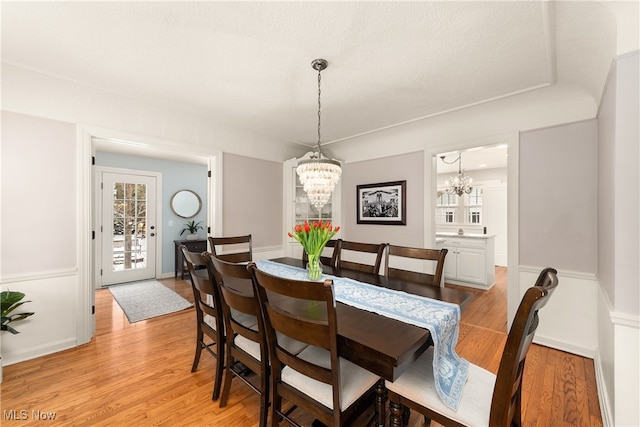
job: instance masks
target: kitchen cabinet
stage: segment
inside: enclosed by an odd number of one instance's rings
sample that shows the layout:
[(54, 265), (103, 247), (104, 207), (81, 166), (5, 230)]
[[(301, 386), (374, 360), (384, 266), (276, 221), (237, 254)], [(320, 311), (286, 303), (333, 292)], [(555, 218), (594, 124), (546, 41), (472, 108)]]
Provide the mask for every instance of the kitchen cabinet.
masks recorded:
[[(444, 236), (444, 240), (441, 245), (449, 251), (445, 259), (444, 272), (445, 282), (450, 283), (482, 289), (488, 289), (492, 287), (495, 281), (495, 267), (494, 263), (495, 255), (495, 237), (486, 235), (475, 234), (458, 236), (448, 235)], [(443, 235), (437, 234), (441, 238)]]

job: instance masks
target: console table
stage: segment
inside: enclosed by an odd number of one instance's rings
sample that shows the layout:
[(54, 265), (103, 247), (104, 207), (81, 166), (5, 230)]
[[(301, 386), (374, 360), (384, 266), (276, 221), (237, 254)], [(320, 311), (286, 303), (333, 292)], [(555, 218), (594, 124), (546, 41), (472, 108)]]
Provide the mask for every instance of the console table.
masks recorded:
[(185, 245), (190, 252), (194, 252), (201, 253), (207, 251), (207, 239), (200, 239), (198, 240), (174, 240), (175, 248), (175, 277), (177, 277), (179, 273), (184, 280), (184, 274), (186, 267), (184, 257), (182, 253), (179, 249), (180, 245)]

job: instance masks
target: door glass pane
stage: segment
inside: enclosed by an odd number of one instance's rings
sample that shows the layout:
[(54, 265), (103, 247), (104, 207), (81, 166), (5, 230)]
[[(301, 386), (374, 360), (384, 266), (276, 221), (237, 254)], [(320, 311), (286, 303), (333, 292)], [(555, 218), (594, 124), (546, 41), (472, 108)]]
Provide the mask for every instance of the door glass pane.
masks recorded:
[(121, 183), (114, 183), (113, 194), (113, 223), (112, 264), (113, 272), (146, 267), (147, 250), (146, 245), (146, 229), (147, 221), (146, 198), (146, 184)]

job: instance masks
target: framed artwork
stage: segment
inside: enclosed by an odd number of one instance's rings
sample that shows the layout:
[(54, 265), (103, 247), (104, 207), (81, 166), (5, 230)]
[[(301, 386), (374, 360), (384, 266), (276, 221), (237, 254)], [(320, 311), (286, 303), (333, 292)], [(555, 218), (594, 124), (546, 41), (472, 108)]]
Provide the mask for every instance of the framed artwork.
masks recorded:
[(357, 185), (357, 224), (365, 224), (400, 225), (406, 225), (406, 181), (400, 181), (361, 185)]

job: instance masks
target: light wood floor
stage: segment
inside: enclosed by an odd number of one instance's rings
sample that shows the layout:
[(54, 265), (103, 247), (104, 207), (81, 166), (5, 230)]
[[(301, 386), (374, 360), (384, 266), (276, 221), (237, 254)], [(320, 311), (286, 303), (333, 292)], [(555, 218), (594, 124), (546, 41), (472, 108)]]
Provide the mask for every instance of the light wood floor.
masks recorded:
[[(258, 397), (242, 383), (234, 383), (227, 408), (220, 408), (211, 398), (214, 365), (212, 359), (204, 352), (197, 373), (190, 373), (194, 349), (195, 315), (193, 308), (130, 325), (108, 290), (97, 290), (96, 295), (96, 334), (91, 343), (65, 351), (5, 367), (3, 382), (0, 386), (1, 426), (58, 425), (89, 426), (258, 426)], [(524, 426), (602, 426), (592, 360), (533, 344), (528, 357), (523, 388)], [(497, 371), (499, 360), (506, 338), (506, 270), (498, 268), (496, 286), (489, 292), (473, 291), (476, 295), (463, 314), (457, 350), (462, 357), (493, 372)], [(192, 301), (191, 289), (187, 281), (168, 279), (161, 282)], [(55, 413), (55, 419), (44, 422), (37, 419), (38, 410), (42, 414)], [(421, 417), (412, 414), (411, 426), (421, 425)]]

